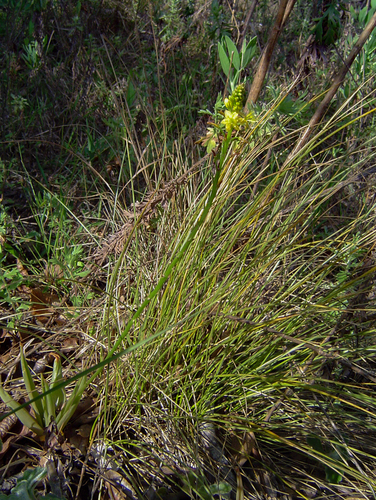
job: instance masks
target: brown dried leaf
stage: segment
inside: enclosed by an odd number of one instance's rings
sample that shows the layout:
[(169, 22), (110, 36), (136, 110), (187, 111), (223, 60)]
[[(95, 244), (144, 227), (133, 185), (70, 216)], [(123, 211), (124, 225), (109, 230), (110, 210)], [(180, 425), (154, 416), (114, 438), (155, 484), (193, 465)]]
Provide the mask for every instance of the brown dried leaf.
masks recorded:
[(58, 430), (57, 426), (55, 421), (51, 421), (49, 425), (45, 430), (45, 440), (44, 447), (46, 450), (51, 449), (59, 449), (61, 445), (64, 441), (64, 437), (61, 431)]
[(76, 431), (78, 435), (84, 438), (88, 438), (90, 436), (92, 428), (92, 425), (88, 424), (84, 424), (80, 426)]
[(88, 424), (93, 422), (99, 413), (99, 409), (95, 400), (91, 397), (85, 397), (79, 404), (71, 420), (76, 429), (78, 425)]
[(44, 272), (46, 277), (49, 281), (53, 282), (64, 277), (64, 271), (62, 267), (58, 264), (47, 263)]
[(80, 436), (80, 435), (75, 434), (72, 432), (65, 432), (65, 435), (68, 440), (69, 444), (78, 450), (82, 455), (86, 455), (87, 451), (89, 444), (89, 438)]
[(244, 433), (242, 437), (235, 434), (231, 434), (226, 440), (227, 441), (226, 446), (229, 451), (233, 457), (235, 463), (240, 466), (243, 466), (246, 461), (251, 457), (255, 458), (260, 459), (260, 455), (258, 449), (256, 438), (254, 433), (249, 431)]
[(48, 307), (53, 303), (58, 302), (58, 296), (55, 294), (51, 294), (43, 292), (40, 288), (35, 288), (30, 290), (30, 297), (31, 305), (30, 309), (32, 314), (35, 318), (37, 320), (43, 324), (46, 324), (54, 313), (56, 310), (52, 307)]
[(17, 268), (22, 276), (24, 277), (28, 277), (29, 276), (28, 273), (27, 269), (26, 269), (20, 260), (20, 259), (17, 258)]
[(64, 353), (71, 352), (69, 351), (75, 350), (80, 346), (78, 337), (66, 337), (62, 342), (61, 348), (61, 352)]
[(12, 443), (16, 442), (19, 439), (25, 436), (35, 436), (35, 434), (27, 427), (23, 425), (21, 431), (17, 434), (12, 434), (7, 440), (3, 442), (2, 448), (0, 451), (0, 458), (7, 452), (10, 447)]
[(0, 422), (0, 438), (3, 439), (14, 426), (18, 421), (18, 420), (17, 416), (13, 413)]

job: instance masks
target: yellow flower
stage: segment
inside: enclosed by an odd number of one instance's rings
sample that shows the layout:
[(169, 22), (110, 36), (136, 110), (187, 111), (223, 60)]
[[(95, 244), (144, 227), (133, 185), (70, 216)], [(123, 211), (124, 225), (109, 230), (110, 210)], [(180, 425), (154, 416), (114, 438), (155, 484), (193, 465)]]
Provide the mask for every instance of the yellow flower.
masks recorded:
[(221, 123), (225, 125), (226, 129), (227, 133), (228, 132), (234, 129), (238, 131), (240, 127), (247, 124), (247, 119), (243, 118), (245, 117), (239, 114), (239, 113), (234, 111), (226, 110), (225, 113), (225, 117), (222, 121)]
[(222, 121), (222, 124), (224, 124), (226, 128), (227, 133), (228, 132), (234, 128), (236, 128), (237, 123), (239, 116), (240, 115), (236, 112), (235, 112), (227, 110), (225, 112), (225, 117)]

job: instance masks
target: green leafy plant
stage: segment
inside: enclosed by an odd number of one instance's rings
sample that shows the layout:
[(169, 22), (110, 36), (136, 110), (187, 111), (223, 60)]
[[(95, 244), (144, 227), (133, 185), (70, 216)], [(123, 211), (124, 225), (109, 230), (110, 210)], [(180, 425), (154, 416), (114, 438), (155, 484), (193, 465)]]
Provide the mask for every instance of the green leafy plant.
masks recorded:
[[(13, 399), (0, 384), (0, 397), (7, 406), (14, 410), (20, 421), (27, 427), (38, 435), (43, 436), (46, 428), (52, 421), (56, 421), (57, 429), (61, 432), (72, 416), (80, 401), (82, 395), (87, 385), (86, 377), (82, 377), (73, 390), (71, 395), (67, 400), (64, 390), (58, 385), (63, 379), (61, 361), (59, 356), (55, 356), (51, 381), (48, 385), (42, 373), (41, 378), (41, 385), (42, 393), (37, 390), (29, 367), (28, 366), (22, 347), (20, 353), (22, 374), (26, 389), (34, 415), (34, 416), (18, 402)], [(42, 394), (49, 391), (51, 391), (47, 394)]]
[(38, 68), (40, 64), (41, 58), (40, 49), (39, 45), (37, 41), (34, 40), (29, 43), (24, 45), (24, 53), (21, 55), (29, 69), (34, 70)]
[(45, 478), (47, 474), (47, 469), (40, 467), (35, 468), (26, 470), (21, 477), (17, 480), (17, 484), (11, 491), (10, 495), (0, 494), (0, 500), (38, 500), (42, 499), (51, 500), (63, 500), (62, 498), (55, 495), (51, 493), (42, 496), (38, 494), (36, 494), (35, 489), (40, 482)]
[[(373, 31), (364, 45), (361, 51), (354, 62), (353, 67), (353, 77), (345, 82), (344, 86), (340, 90), (343, 97), (347, 99), (354, 92), (359, 90), (359, 84), (361, 81), (363, 85), (368, 85), (373, 88), (374, 84), (374, 76), (376, 69), (376, 32)], [(358, 12), (350, 5), (350, 13), (354, 25), (364, 29), (371, 19), (376, 10), (376, 0), (372, 0), (369, 6), (367, 5)], [(356, 38), (350, 31), (345, 39), (345, 45), (346, 51), (350, 51), (356, 40)]]
[(324, 44), (328, 46), (333, 44), (339, 37), (341, 33), (341, 25), (340, 10), (338, 7), (338, 2), (333, 0), (328, 6), (321, 17), (314, 20), (318, 23), (315, 26), (312, 30), (312, 32), (315, 36), (317, 41), (321, 44)]
[[(15, 308), (19, 301), (14, 295), (14, 293), (20, 285), (24, 282), (24, 278), (18, 268), (13, 266), (3, 266), (0, 278), (0, 302), (6, 303)], [(0, 258), (0, 266), (4, 263), (6, 258), (6, 254)]]
[(234, 91), (241, 79), (242, 73), (245, 70), (256, 53), (256, 46), (257, 38), (253, 37), (248, 43), (244, 40), (240, 53), (232, 40), (227, 36), (220, 42), (218, 42), (218, 53), (222, 69), (229, 81), (231, 91)]
[(182, 476), (183, 485), (183, 489), (192, 499), (196, 496), (202, 500), (213, 500), (214, 496), (217, 495), (220, 497), (229, 497), (232, 489), (231, 485), (224, 481), (219, 482), (215, 483), (209, 485), (204, 475), (197, 474), (192, 471), (189, 471), (186, 476)]
[[(338, 462), (339, 465), (341, 461), (341, 455), (347, 457), (349, 456), (344, 446), (337, 443), (333, 445), (331, 451), (327, 452), (325, 450), (321, 440), (315, 436), (308, 436), (307, 439), (307, 443), (315, 450), (321, 454), (328, 457), (332, 463)], [(342, 480), (343, 476), (335, 469), (326, 464), (324, 464), (325, 473), (327, 481), (333, 484), (339, 484)]]
[(183, 17), (181, 13), (181, 4), (180, 0), (168, 0), (166, 3), (166, 7), (164, 15), (162, 17), (165, 25), (163, 29), (161, 30), (160, 35), (163, 42), (167, 42), (175, 35), (181, 35), (184, 28)]

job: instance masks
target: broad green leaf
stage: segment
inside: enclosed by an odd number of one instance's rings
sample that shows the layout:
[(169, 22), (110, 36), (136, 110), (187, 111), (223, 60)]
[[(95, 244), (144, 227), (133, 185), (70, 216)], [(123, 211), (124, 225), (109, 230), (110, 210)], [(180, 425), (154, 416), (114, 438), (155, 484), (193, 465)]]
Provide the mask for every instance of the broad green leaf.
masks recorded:
[(319, 20), (318, 24), (316, 26), (313, 30), (316, 36), (316, 38), (321, 44), (322, 40), (323, 30), (322, 24), (322, 20)]
[(37, 467), (33, 469), (27, 469), (24, 473), (21, 478), (17, 480), (16, 486), (12, 489), (11, 494), (9, 498), (11, 500), (35, 500), (34, 492), (35, 488), (47, 474), (46, 469), (41, 467)]
[(223, 481), (218, 483), (214, 483), (209, 486), (210, 493), (213, 495), (225, 496), (230, 494), (232, 490), (232, 486), (228, 483), (227, 483)]
[(49, 493), (43, 497), (35, 495), (35, 489), (38, 484), (44, 479), (47, 474), (46, 469), (41, 467), (37, 467), (33, 469), (28, 469), (23, 473), (22, 477), (17, 480), (17, 484), (11, 491), (10, 495), (6, 495), (0, 494), (0, 500), (36, 500), (36, 498), (40, 499), (55, 500), (64, 500), (64, 499), (53, 494)]
[(18, 482), (16, 487), (14, 488), (13, 489), (9, 497), (8, 496), (8, 500), (36, 500), (36, 499), (33, 493), (29, 491), (28, 486), (26, 481), (22, 480), (23, 481)]
[(246, 68), (255, 55), (256, 51), (256, 47), (254, 46), (249, 49), (246, 50), (245, 54), (244, 54), (242, 67), (245, 68)]
[(289, 94), (285, 96), (285, 97), (282, 101), (278, 107), (278, 111), (283, 114), (290, 115), (295, 113), (296, 112), (296, 108), (295, 103), (291, 95)]
[[(36, 467), (32, 469), (26, 469), (24, 472), (20, 481), (26, 481), (29, 487), (30, 488), (34, 487), (47, 475), (47, 471), (45, 468), (41, 467)], [(17, 484), (16, 486), (13, 490), (17, 488)]]
[(251, 38), (246, 47), (246, 51), (251, 50), (255, 50), (257, 41), (257, 37), (252, 37), (254, 38)]
[(362, 25), (363, 24), (367, 15), (367, 6), (363, 7), (359, 13), (359, 21)]
[(136, 96), (136, 91), (134, 86), (131, 80), (129, 78), (128, 81), (128, 85), (126, 95), (127, 105), (128, 103), (129, 108), (131, 108), (135, 100)]
[[(25, 386), (30, 400), (38, 396), (39, 392), (36, 389), (31, 373), (24, 354), (23, 348), (22, 346), (20, 350), (21, 366)], [(41, 428), (44, 428), (43, 421), (43, 405), (40, 399), (30, 404), (34, 411), (36, 419)]]
[(20, 408), (20, 404), (16, 401), (5, 391), (0, 384), (0, 397), (6, 405), (10, 407), (12, 410), (16, 410), (15, 412), (20, 421), (27, 427), (38, 435), (43, 435), (44, 431), (37, 421), (37, 420), (32, 417), (28, 411), (24, 408)]
[(307, 443), (315, 450), (321, 453), (323, 453), (323, 449), (321, 441), (318, 437), (314, 436), (311, 436), (307, 437)]
[(193, 491), (196, 492), (198, 497), (202, 500), (213, 500), (213, 498), (210, 491), (208, 487), (204, 485), (200, 485), (199, 487), (192, 487)]
[(243, 55), (244, 55), (246, 51), (247, 45), (246, 39), (244, 39), (242, 44), (241, 53)]
[(235, 68), (235, 69), (239, 71), (240, 67), (240, 59), (238, 51), (235, 44), (232, 41), (227, 35), (225, 38), (229, 54), (229, 58)]
[(219, 57), (223, 71), (226, 76), (229, 76), (230, 67), (230, 63), (228, 58), (222, 45), (219, 41), (218, 44), (218, 51)]
[(325, 466), (325, 473), (327, 481), (333, 484), (339, 484), (342, 480), (342, 475), (340, 474), (335, 470), (328, 466)]

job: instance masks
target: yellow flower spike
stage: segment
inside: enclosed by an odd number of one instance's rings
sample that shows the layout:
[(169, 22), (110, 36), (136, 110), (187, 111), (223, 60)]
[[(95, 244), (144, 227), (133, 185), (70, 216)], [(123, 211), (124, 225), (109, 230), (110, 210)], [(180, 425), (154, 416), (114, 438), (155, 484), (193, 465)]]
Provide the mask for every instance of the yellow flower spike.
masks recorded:
[(253, 115), (248, 114), (246, 117), (243, 115), (242, 110), (244, 104), (245, 96), (245, 84), (241, 84), (237, 86), (229, 97), (223, 100), (226, 108), (225, 113), (225, 117), (221, 123), (226, 126), (226, 131), (229, 132), (232, 130), (239, 130), (242, 126), (246, 126), (250, 121), (254, 121)]
[(236, 112), (240, 112), (242, 109), (244, 104), (245, 98), (245, 84), (241, 84), (237, 86), (229, 97), (229, 98), (224, 101), (226, 108), (232, 111)]

